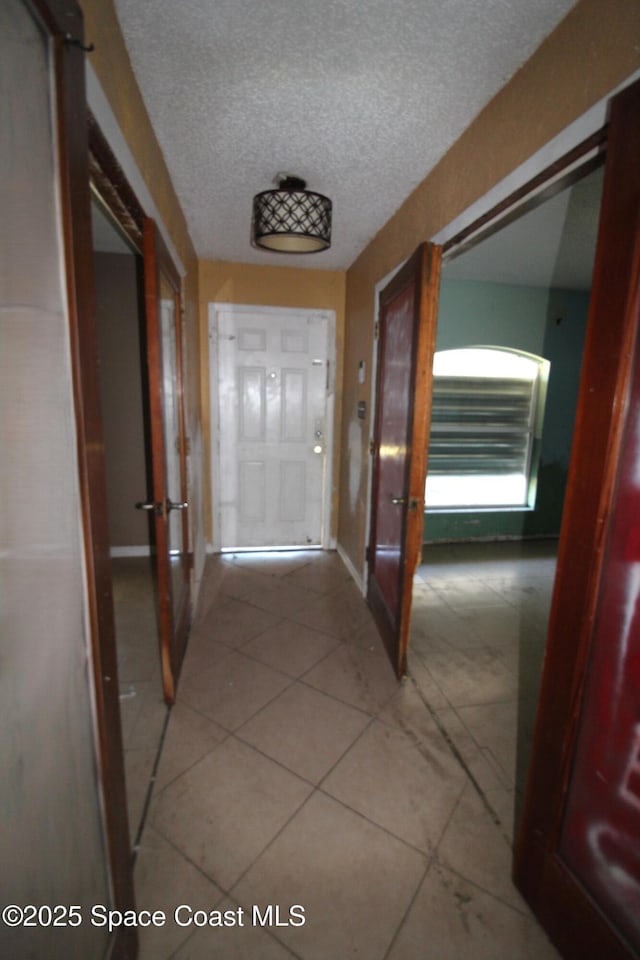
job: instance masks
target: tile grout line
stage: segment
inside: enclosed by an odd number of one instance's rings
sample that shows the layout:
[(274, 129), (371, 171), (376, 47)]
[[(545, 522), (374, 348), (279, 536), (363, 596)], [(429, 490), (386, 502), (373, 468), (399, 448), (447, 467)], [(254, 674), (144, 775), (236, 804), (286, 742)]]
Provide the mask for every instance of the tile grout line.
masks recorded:
[[(195, 706), (187, 698), (180, 698), (181, 703), (195, 713), (207, 720), (217, 725), (229, 735), (234, 735), (247, 723), (254, 718), (264, 709), (270, 705), (287, 690), (298, 683), (315, 692), (323, 695), (339, 704), (350, 708), (373, 718), (375, 716), (367, 710), (313, 685), (304, 679), (308, 674), (336, 652), (341, 646), (349, 648), (348, 640), (337, 640), (336, 646), (321, 657), (298, 677), (293, 677), (289, 674), (284, 673), (281, 669), (265, 663), (249, 653), (245, 653), (242, 648), (236, 648), (228, 647), (229, 653), (246, 657), (246, 659), (278, 674), (290, 681), (284, 688), (259, 707), (236, 728), (231, 730), (219, 721), (213, 718)], [(222, 666), (226, 657), (219, 662)]]
[(383, 956), (382, 960), (388, 960), (389, 957), (397, 941), (423, 885), (432, 867), (436, 861), (435, 854), (431, 854), (427, 862), (424, 873), (418, 882), (413, 895), (410, 899), (405, 911), (389, 943), (388, 947)]
[(443, 737), (450, 751), (462, 769), (478, 795), (493, 823), (506, 835), (504, 826), (499, 816), (493, 808), (479, 783), (457, 747), (438, 714), (431, 706), (422, 692), (419, 685), (413, 676), (409, 673), (409, 678), (420, 698)]
[[(468, 877), (452, 866), (442, 863), (436, 854), (434, 857), (434, 864), (442, 870), (444, 870), (453, 875), (466, 884), (475, 888), (499, 903), (507, 909), (532, 922), (536, 922), (535, 918), (523, 898), (524, 907), (520, 909), (510, 902), (484, 886), (475, 880)], [(514, 889), (522, 897), (514, 883), (513, 884)]]
[(195, 861), (170, 838), (165, 834), (161, 828), (154, 824), (153, 829), (172, 850), (182, 859), (187, 863), (208, 883), (216, 887), (219, 892), (219, 896), (212, 901), (216, 908), (225, 896), (229, 896), (229, 893), (221, 885), (202, 869), (196, 861)]
[[(360, 710), (363, 715), (369, 717), (368, 721), (349, 746), (347, 746), (343, 752), (318, 782), (312, 781), (307, 777), (289, 767), (283, 762), (267, 753), (261, 748), (249, 741), (244, 739), (241, 734), (242, 728), (245, 724), (238, 728), (230, 734), (242, 744), (251, 748), (265, 758), (276, 764), (289, 773), (297, 777), (312, 786), (314, 790), (319, 789), (322, 783), (360, 738), (369, 727), (376, 717), (364, 711)], [(246, 721), (247, 723), (256, 718), (261, 711), (271, 704), (267, 704)], [(328, 696), (308, 685), (304, 685), (310, 690), (316, 693)], [(339, 701), (335, 701), (343, 706), (351, 706)], [(357, 711), (359, 708), (349, 707)], [(288, 691), (291, 687), (286, 688)]]
[(186, 709), (212, 724), (220, 728), (224, 735), (221, 740), (213, 745), (186, 767), (165, 783), (162, 787), (158, 788), (157, 799), (171, 786), (184, 775), (188, 773), (192, 770), (218, 748), (222, 746), (233, 734), (217, 723), (195, 709), (185, 702), (181, 701), (179, 705), (181, 709)]
[(382, 960), (387, 960), (396, 942), (414, 904), (423, 885), (431, 869), (434, 865), (441, 866), (438, 855), (439, 847), (446, 832), (453, 818), (455, 812), (458, 808), (461, 802), (465, 787), (463, 786), (456, 800), (442, 829), (438, 840), (430, 854), (423, 876), (417, 885), (416, 889), (396, 930), (385, 954)]
[(245, 877), (265, 854), (290, 824), (302, 811), (307, 804), (318, 794), (339, 805), (371, 826), (385, 834), (422, 857), (430, 863), (434, 855), (434, 851), (426, 851), (419, 848), (348, 804), (329, 793), (321, 785), (331, 772), (361, 738), (370, 727), (378, 718), (374, 715), (370, 715), (369, 721), (363, 729), (317, 784), (310, 781), (253, 745), (242, 740), (233, 733), (231, 735), (241, 743), (253, 750), (264, 758), (274, 763), (290, 774), (298, 778), (313, 788), (299, 806), (294, 810), (286, 821), (240, 875), (229, 890), (224, 892), (230, 897), (234, 897), (233, 892)]
[[(390, 836), (411, 848), (422, 855), (427, 861), (426, 867), (422, 878), (419, 882), (402, 919), (384, 955), (387, 958), (399, 934), (399, 933), (418, 894), (420, 887), (433, 865), (439, 863), (437, 854), (431, 851), (426, 854), (422, 851), (398, 837), (384, 827), (343, 803), (335, 797), (325, 791), (321, 786), (334, 768), (339, 764), (344, 757), (360, 739), (371, 726), (376, 719), (380, 719), (380, 722), (384, 723), (388, 722), (381, 719), (379, 715), (380, 710), (373, 714), (355, 706), (347, 701), (342, 700), (325, 691), (315, 687), (305, 682), (302, 678), (316, 666), (326, 658), (330, 656), (333, 651), (329, 651), (326, 656), (321, 658), (299, 677), (291, 677), (287, 674), (288, 679), (291, 681), (285, 689), (286, 690), (290, 689), (294, 683), (301, 683), (317, 692), (329, 697), (339, 703), (348, 705), (351, 709), (355, 709), (368, 715), (369, 719), (364, 728), (352, 743), (335, 762), (331, 768), (322, 778), (317, 784), (310, 783), (312, 790), (301, 804), (291, 815), (282, 827), (269, 842), (251, 864), (234, 883), (231, 889), (235, 889), (249, 870), (251, 870), (272, 844), (282, 832), (306, 805), (317, 792), (321, 793), (324, 796), (328, 797), (375, 827), (385, 832)], [(496, 826), (502, 827), (501, 820), (496, 814), (482, 790), (467, 766), (462, 755), (458, 750), (439, 717), (434, 711), (420, 689), (416, 680), (412, 677), (410, 677), (411, 682), (413, 683), (422, 702), (430, 715), (453, 756), (464, 771), (467, 779), (478, 794), (485, 808)], [(262, 753), (257, 747), (242, 740), (238, 733), (244, 724), (233, 731), (227, 731), (228, 736), (224, 740), (231, 736), (260, 753), (267, 759), (304, 780), (306, 779), (278, 762), (274, 758)], [(277, 694), (266, 704), (260, 707), (252, 716), (253, 718), (257, 715), (271, 703), (285, 692), (284, 690)], [(202, 714), (192, 706), (185, 702), (186, 706), (195, 713), (199, 714), (212, 722), (217, 723), (217, 721), (212, 721), (206, 714)], [(332, 638), (337, 640), (337, 645), (349, 646), (349, 640), (342, 638)], [(247, 599), (234, 597), (230, 596), (229, 599), (234, 599), (241, 603), (245, 603), (249, 606), (254, 606)], [(235, 899), (229, 891), (225, 891), (217, 884), (214, 885), (229, 897)], [(461, 878), (482, 890), (485, 889), (464, 877)], [(250, 654), (246, 653), (244, 655), (249, 659), (254, 659), (260, 663), (264, 663), (258, 660)], [(452, 817), (460, 802), (460, 796), (451, 814)], [(199, 871), (209, 882), (216, 883), (211, 878)], [(278, 668), (272, 667), (268, 664), (262, 664), (276, 671), (282, 673)], [(182, 851), (175, 848), (180, 855), (190, 862)], [(242, 647), (236, 648), (231, 647), (238, 653), (242, 653)], [(436, 851), (446, 828), (445, 827), (436, 847)], [(292, 617), (290, 622), (298, 625)], [(248, 638), (245, 645), (249, 643), (252, 638)], [(290, 948), (285, 944), (285, 949), (290, 950)], [(282, 943), (274, 937), (279, 944)], [(250, 718), (244, 722), (249, 722)], [(197, 865), (193, 864), (198, 870)], [(166, 721), (168, 724), (168, 716)], [(222, 725), (218, 724), (223, 729)]]
[(147, 787), (143, 809), (132, 851), (131, 864), (134, 868), (139, 852), (150, 806), (158, 769), (170, 718), (172, 710), (172, 705), (168, 705), (159, 742), (153, 766)]

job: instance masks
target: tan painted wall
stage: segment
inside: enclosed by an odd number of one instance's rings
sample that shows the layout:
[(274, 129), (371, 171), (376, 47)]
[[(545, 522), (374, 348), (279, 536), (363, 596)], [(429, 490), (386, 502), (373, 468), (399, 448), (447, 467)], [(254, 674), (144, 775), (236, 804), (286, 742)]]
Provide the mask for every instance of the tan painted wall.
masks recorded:
[(92, 65), (145, 181), (181, 258), (188, 270), (195, 255), (184, 217), (138, 87), (124, 43), (112, 0), (79, 0), (85, 20), (85, 37), (96, 46), (89, 56)]
[(369, 401), (371, 389), (370, 376), (363, 386), (357, 383), (357, 360), (371, 358), (375, 286), (422, 242), (435, 234), (621, 82), (640, 67), (640, 3), (636, 0), (581, 0), (515, 76), (486, 107), (424, 181), (414, 191), (347, 272), (343, 402), (342, 447), (343, 453), (339, 492), (340, 505), (339, 542), (357, 570), (363, 570), (367, 531), (366, 498), (369, 469), (367, 447), (370, 420), (357, 421), (356, 410), (358, 400)]
[(205, 511), (207, 538), (210, 543), (213, 535), (211, 503), (211, 444), (209, 392), (208, 305), (214, 302), (311, 309), (334, 310), (336, 315), (336, 385), (334, 431), (334, 452), (332, 486), (332, 512), (331, 535), (336, 536), (338, 521), (338, 481), (340, 470), (340, 452), (339, 443), (342, 412), (342, 393), (345, 298), (345, 272), (255, 265), (215, 261), (201, 261), (199, 278), (200, 312), (201, 370), (204, 446), (206, 452)]
[(112, 0), (79, 0), (85, 19), (85, 38), (96, 46), (90, 56), (93, 67), (134, 158), (186, 270), (183, 289), (185, 317), (186, 422), (190, 444), (189, 473), (190, 525), (197, 577), (204, 561), (205, 538), (204, 534), (202, 473), (204, 456), (200, 404), (200, 350), (198, 312), (198, 271), (195, 251), (188, 232), (188, 228), (134, 76), (114, 9)]

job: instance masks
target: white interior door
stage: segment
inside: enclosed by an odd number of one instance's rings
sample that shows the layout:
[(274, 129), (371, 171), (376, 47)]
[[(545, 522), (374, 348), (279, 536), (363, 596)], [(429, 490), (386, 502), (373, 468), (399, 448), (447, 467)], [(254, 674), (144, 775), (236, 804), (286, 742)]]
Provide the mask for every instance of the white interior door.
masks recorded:
[(329, 347), (329, 316), (327, 312), (230, 306), (214, 309), (212, 361), (216, 366), (218, 421), (218, 482), (214, 484), (214, 514), (220, 549), (322, 546), (323, 538), (329, 421), (326, 407), (330, 384)]

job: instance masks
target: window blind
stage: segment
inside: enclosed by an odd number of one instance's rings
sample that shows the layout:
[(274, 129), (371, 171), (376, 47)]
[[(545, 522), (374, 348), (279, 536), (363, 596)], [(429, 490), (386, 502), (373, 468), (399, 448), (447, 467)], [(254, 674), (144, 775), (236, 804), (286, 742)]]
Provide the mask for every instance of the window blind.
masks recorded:
[(502, 378), (438, 376), (434, 378), (432, 416), (429, 449), (429, 473), (433, 475), (501, 475), (528, 472), (533, 433), (536, 381)]

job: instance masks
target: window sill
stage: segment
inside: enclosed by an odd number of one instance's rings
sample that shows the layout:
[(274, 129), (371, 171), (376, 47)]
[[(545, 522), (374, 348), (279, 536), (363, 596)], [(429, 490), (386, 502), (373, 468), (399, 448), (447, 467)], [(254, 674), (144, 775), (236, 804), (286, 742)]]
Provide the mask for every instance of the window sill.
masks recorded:
[(509, 513), (529, 513), (534, 511), (534, 507), (526, 505), (509, 505), (505, 506), (495, 505), (490, 505), (486, 506), (459, 506), (425, 507), (424, 511), (424, 515), (450, 514)]

